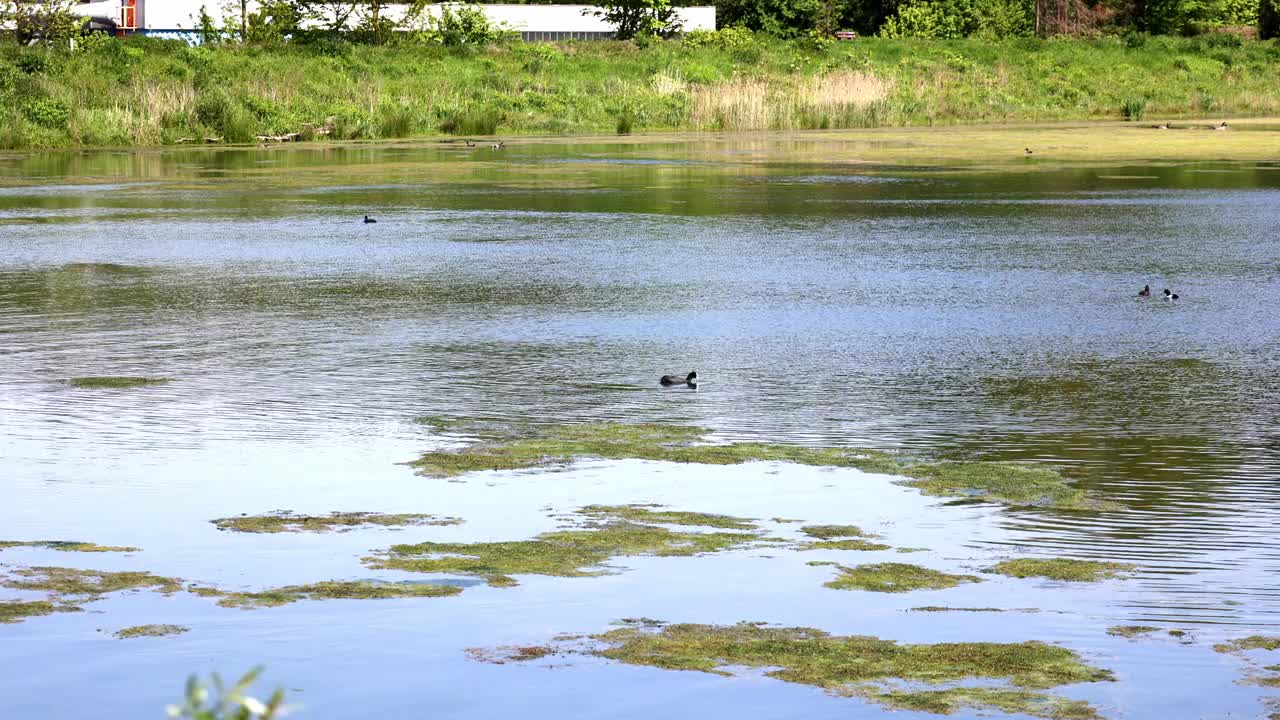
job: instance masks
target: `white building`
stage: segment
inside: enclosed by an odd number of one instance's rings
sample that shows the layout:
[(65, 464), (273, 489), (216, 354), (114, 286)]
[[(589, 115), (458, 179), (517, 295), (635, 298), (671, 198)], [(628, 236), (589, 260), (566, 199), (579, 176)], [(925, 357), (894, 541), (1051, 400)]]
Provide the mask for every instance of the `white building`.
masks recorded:
[[(220, 14), (221, 0), (81, 0), (78, 10), (82, 15), (111, 20), (125, 32), (191, 39), (203, 6), (211, 16)], [(538, 41), (605, 39), (613, 36), (615, 28), (593, 13), (597, 8), (587, 5), (532, 5), (487, 4), (479, 6), (492, 21), (520, 34), (523, 39)], [(715, 8), (710, 6), (676, 8), (684, 30), (715, 30)], [(388, 18), (402, 15), (407, 5), (391, 3), (382, 11)], [(426, 10), (434, 15), (439, 12), (440, 5), (432, 5)], [(251, 13), (257, 4), (255, 0), (250, 0), (249, 6)]]

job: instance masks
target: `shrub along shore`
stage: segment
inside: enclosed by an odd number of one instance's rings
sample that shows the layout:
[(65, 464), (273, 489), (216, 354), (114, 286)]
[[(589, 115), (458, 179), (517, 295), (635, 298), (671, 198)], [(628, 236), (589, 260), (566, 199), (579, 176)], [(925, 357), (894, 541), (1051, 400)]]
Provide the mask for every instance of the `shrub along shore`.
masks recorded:
[(185, 142), (254, 143), (267, 136), (337, 140), (486, 135), (821, 129), (1127, 118), (1136, 122), (1280, 115), (1280, 44), (1221, 34), (1184, 38), (1136, 34), (1088, 39), (943, 40), (870, 38), (847, 42), (777, 39), (733, 28), (666, 41), (606, 41), (551, 44), (511, 41), (494, 44), (366, 46), (337, 42), (259, 46), (223, 44), (201, 46), (137, 37), (83, 43), (77, 50), (0, 44), (0, 146), (5, 149), (164, 145)]

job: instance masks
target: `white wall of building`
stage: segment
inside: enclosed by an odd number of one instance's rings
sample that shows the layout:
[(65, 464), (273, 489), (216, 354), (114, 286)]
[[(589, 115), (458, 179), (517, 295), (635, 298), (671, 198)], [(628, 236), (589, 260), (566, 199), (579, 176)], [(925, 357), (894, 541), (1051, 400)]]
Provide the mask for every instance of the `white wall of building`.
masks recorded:
[[(582, 11), (596, 9), (588, 5), (487, 5), (479, 5), (491, 20), (502, 24), (513, 30), (524, 32), (610, 32), (614, 29), (602, 19), (591, 14), (584, 15)], [(194, 28), (203, 5), (212, 16), (220, 14), (220, 0), (137, 0), (140, 28), (161, 31)], [(711, 6), (677, 8), (677, 13), (683, 22), (683, 30), (715, 30), (715, 8)], [(383, 11), (387, 17), (396, 18), (402, 15), (406, 6), (402, 4), (391, 4)], [(439, 5), (428, 6), (428, 12), (439, 13)], [(257, 3), (250, 1), (250, 9)]]

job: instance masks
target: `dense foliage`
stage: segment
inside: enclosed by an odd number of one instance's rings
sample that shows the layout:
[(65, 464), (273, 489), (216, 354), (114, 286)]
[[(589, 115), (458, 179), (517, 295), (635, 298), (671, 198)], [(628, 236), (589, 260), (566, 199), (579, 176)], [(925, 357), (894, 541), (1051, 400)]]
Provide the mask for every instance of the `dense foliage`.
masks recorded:
[[(994, 38), (1070, 35), (1093, 36), (1131, 32), (1180, 35), (1225, 32), (1274, 38), (1278, 31), (1277, 0), (600, 0), (594, 12), (616, 27), (619, 39), (669, 37), (681, 30), (675, 6), (714, 1), (720, 28), (739, 27), (781, 38), (830, 38), (836, 30), (851, 30), (863, 35), (949, 39), (972, 36)], [(503, 37), (505, 29), (493, 25), (476, 5), (461, 3), (434, 5), (426, 0), (410, 0), (407, 6), (379, 0), (220, 0), (221, 5), (203, 7), (193, 23), (202, 39), (256, 43), (332, 41), (339, 33), (347, 40), (372, 44), (413, 42), (464, 44), (492, 42)], [(40, 3), (0, 0), (0, 26), (12, 27), (24, 43), (38, 38), (61, 43), (79, 31), (79, 19), (70, 12), (74, 0), (49, 0)]]

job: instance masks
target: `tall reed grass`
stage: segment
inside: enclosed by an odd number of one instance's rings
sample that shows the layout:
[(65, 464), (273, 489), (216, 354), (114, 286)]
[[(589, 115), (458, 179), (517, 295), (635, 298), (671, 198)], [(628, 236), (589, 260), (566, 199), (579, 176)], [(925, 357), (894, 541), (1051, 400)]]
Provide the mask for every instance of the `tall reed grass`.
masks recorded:
[(1274, 114), (1280, 111), (1280, 44), (1272, 41), (1223, 42), (1196, 38), (1149, 37), (1139, 46), (1116, 39), (1077, 40), (941, 41), (872, 38), (826, 46), (781, 41), (737, 32), (732, 43), (666, 41), (640, 48), (628, 42), (516, 43), (479, 47), (368, 47), (334, 43), (270, 47), (190, 46), (135, 36), (73, 52), (0, 44), (0, 145), (5, 148), (166, 144), (185, 138), (221, 137), (225, 142), (254, 142), (255, 136), (302, 132), (325, 123), (332, 139), (409, 137), (445, 133), (480, 136), (502, 133), (601, 133), (655, 130), (765, 130), (1160, 116), (1164, 118)]

